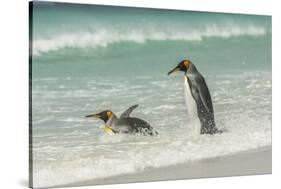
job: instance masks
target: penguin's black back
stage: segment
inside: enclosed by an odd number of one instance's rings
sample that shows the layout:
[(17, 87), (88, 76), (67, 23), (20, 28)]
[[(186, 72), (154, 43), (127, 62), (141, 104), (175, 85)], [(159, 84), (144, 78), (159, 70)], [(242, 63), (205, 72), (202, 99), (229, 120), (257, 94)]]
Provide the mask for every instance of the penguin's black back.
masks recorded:
[(128, 126), (128, 132), (133, 133), (140, 133), (146, 135), (157, 135), (158, 133), (157, 131), (153, 131), (155, 130), (145, 121), (141, 119), (134, 117), (126, 117), (124, 118), (120, 118), (118, 121), (118, 125), (123, 125)]
[[(195, 98), (197, 105), (198, 116), (200, 120), (201, 124), (201, 129), (200, 133), (203, 134), (210, 134), (221, 133), (223, 132), (218, 129), (217, 129), (214, 118), (214, 113), (211, 96), (208, 88), (204, 78), (196, 69), (196, 76), (190, 77), (188, 79), (189, 84), (191, 88), (191, 92), (193, 97)], [(208, 110), (206, 108), (203, 103), (202, 99), (203, 97), (206, 102), (206, 103)]]

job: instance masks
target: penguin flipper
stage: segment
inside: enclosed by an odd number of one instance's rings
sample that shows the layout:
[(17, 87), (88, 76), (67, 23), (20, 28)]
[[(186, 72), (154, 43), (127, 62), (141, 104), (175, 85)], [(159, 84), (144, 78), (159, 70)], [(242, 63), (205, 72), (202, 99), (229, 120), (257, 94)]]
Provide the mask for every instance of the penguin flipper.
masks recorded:
[(120, 118), (122, 118), (129, 117), (131, 113), (134, 109), (138, 107), (138, 104), (137, 104), (135, 105), (134, 105), (129, 108), (121, 114)]
[(207, 102), (202, 91), (201, 92), (199, 88), (199, 92), (201, 100), (204, 106), (208, 112), (210, 112), (208, 107)]
[(204, 79), (203, 80), (199, 82), (201, 83), (197, 85), (197, 89), (199, 94), (199, 96), (205, 108), (209, 113), (211, 108), (212, 110), (212, 106), (210, 109), (207, 102), (211, 100), (206, 98), (210, 97), (210, 94), (208, 88)]

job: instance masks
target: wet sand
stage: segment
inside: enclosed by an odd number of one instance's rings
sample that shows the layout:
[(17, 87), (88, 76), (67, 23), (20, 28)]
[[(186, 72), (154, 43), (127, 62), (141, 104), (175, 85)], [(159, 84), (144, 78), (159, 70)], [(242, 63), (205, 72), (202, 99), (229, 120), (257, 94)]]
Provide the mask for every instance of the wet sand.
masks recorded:
[(89, 185), (114, 184), (140, 182), (171, 180), (190, 179), (212, 177), (239, 176), (242, 175), (265, 174), (272, 174), (272, 148), (273, 147), (269, 146), (253, 150), (239, 153), (234, 155), (230, 155), (217, 158), (213, 158), (207, 159), (170, 166), (157, 168), (149, 168), (137, 173), (127, 174), (110, 177), (101, 179), (97, 179), (68, 184), (61, 186), (56, 186), (59, 187), (82, 186)]

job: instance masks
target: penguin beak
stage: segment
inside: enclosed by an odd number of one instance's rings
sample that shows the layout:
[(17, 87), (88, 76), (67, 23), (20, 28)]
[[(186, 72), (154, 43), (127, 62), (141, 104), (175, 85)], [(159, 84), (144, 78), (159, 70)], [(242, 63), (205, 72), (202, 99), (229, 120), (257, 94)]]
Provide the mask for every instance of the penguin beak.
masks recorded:
[(96, 114), (93, 114), (85, 116), (87, 118), (91, 117), (100, 118), (100, 115)]
[(168, 73), (168, 75), (172, 74), (172, 73), (180, 71), (180, 68), (178, 66), (172, 70)]

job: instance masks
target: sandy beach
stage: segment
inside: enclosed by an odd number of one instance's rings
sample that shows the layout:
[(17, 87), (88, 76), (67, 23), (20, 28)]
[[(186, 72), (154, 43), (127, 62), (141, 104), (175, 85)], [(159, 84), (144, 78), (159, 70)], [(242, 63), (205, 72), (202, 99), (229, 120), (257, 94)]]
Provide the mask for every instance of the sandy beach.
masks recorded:
[(216, 158), (207, 159), (170, 166), (158, 168), (145, 169), (145, 170), (137, 173), (127, 174), (106, 178), (86, 181), (75, 183), (71, 183), (67, 185), (60, 186), (58, 187), (81, 186), (90, 185), (113, 184), (155, 181), (170, 180), (193, 179), (199, 178), (216, 177), (237, 176), (257, 174), (272, 174), (272, 147), (270, 146), (265, 147), (232, 155)]

